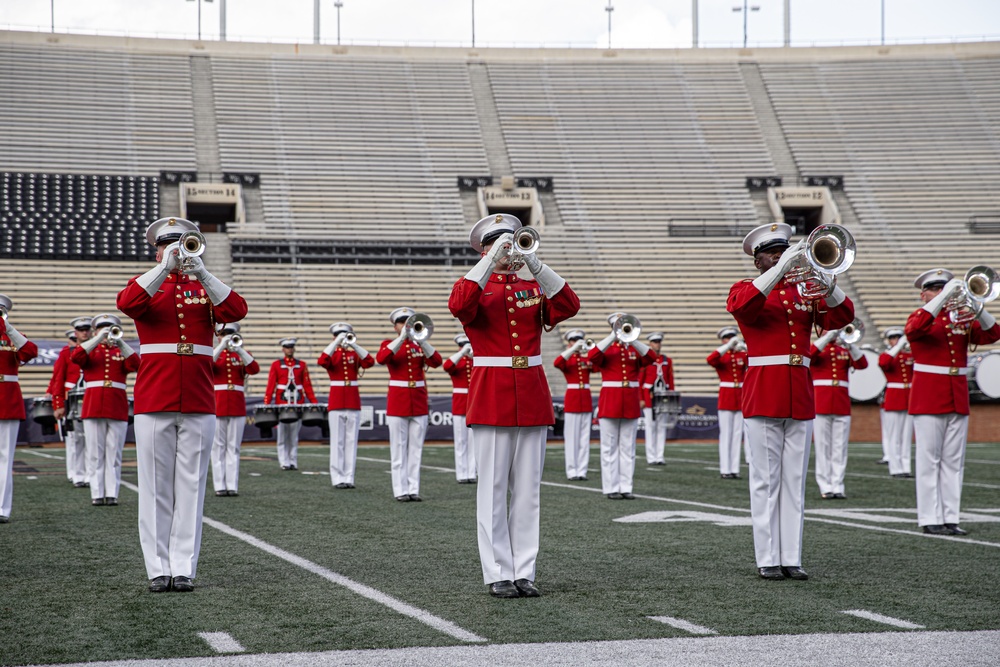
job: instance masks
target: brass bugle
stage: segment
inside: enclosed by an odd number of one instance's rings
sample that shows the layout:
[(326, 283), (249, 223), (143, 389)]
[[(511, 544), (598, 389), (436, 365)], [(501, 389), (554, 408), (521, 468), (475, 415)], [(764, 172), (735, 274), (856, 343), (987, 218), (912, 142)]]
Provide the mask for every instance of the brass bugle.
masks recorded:
[(856, 319), (844, 327), (841, 331), (839, 335), (842, 341), (846, 344), (850, 345), (855, 344), (863, 338), (865, 329), (863, 321), (859, 319)]

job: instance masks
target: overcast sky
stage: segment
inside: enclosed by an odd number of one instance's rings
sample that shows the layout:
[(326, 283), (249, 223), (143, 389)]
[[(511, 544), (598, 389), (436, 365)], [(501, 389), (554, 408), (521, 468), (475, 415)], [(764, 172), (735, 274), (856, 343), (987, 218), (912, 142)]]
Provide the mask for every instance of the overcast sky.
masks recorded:
[[(198, 0), (0, 0), (0, 29), (50, 30), (54, 6), (55, 31), (194, 38), (198, 28)], [(476, 46), (547, 46), (606, 47), (608, 43), (608, 0), (474, 0)], [(472, 40), (472, 0), (341, 0), (341, 43), (468, 46)], [(884, 0), (886, 43), (907, 42), (1000, 39), (1000, 0)], [(791, 0), (792, 45), (879, 43), (881, 31), (881, 0)], [(613, 48), (690, 47), (692, 39), (691, 0), (613, 0), (611, 43)], [(313, 42), (313, 0), (227, 0), (227, 39), (248, 41)], [(732, 11), (743, 0), (700, 0), (700, 44), (704, 46), (741, 46), (743, 38), (743, 14)], [(784, 0), (752, 0), (748, 21), (748, 45), (775, 46), (782, 43)], [(202, 1), (202, 38), (218, 39), (220, 0)], [(336, 43), (337, 15), (333, 0), (321, 0), (321, 42)]]

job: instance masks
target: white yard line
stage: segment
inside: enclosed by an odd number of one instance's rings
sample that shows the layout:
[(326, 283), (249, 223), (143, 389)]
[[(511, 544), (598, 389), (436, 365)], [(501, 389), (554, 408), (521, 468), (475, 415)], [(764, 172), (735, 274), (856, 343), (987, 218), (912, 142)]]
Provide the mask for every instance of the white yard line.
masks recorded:
[[(483, 642), (487, 640), (431, 613), (408, 604), (376, 589), (360, 583), (308, 560), (206, 516), (202, 516), (204, 523), (220, 531), (321, 577), (333, 583), (344, 587), (359, 595), (414, 619), (461, 641), (470, 642)], [(138, 493), (138, 487), (130, 483), (122, 481), (122, 485)]]
[(925, 626), (917, 624), (907, 621), (864, 610), (844, 610), (841, 613), (883, 624), (905, 629), (924, 629)]
[(17, 452), (20, 453), (26, 453), (34, 455), (39, 457), (58, 460), (65, 460), (65, 457), (63, 456), (54, 455), (28, 449), (22, 449)]
[(238, 653), (245, 652), (245, 648), (229, 634), (225, 632), (199, 632), (198, 636), (202, 638), (212, 649), (218, 653)]
[(702, 626), (694, 624), (684, 620), (668, 616), (647, 616), (649, 619), (660, 622), (696, 635), (713, 635), (718, 634), (715, 630)]

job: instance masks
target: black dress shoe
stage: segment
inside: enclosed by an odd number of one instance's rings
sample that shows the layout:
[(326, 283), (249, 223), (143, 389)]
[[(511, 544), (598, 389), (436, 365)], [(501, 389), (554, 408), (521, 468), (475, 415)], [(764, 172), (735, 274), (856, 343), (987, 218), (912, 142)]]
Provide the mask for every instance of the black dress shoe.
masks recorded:
[(339, 489), (344, 489), (349, 488), (347, 484), (345, 483), (339, 483), (335, 485), (334, 484), (334, 488)]
[(298, 470), (297, 465), (292, 465), (288, 467), (291, 470), (296, 471)]
[(5, 524), (10, 522), (10, 518), (6, 516), (0, 515), (0, 524)]
[(768, 580), (782, 580), (786, 578), (780, 566), (766, 566), (758, 568), (758, 573), (761, 578)]
[(92, 506), (104, 506), (106, 503), (105, 498), (96, 498), (92, 499)]
[(348, 483), (346, 488), (350, 489), (354, 489), (357, 487), (352, 483)]
[(194, 590), (193, 582), (189, 577), (183, 576), (177, 576), (172, 578), (172, 589), (177, 592), (190, 592)]
[(109, 506), (117, 506), (118, 502), (117, 498), (111, 497), (106, 497), (105, 500), (105, 504)]
[(409, 494), (409, 498), (411, 502), (422, 502), (422, 498), (417, 494)]
[(521, 595), (518, 589), (512, 581), (506, 580), (489, 584), (489, 592), (491, 596), (502, 598), (517, 598)]
[(73, 485), (76, 488), (86, 488), (87, 484), (84, 482), (74, 482)]
[(237, 496), (239, 495), (237, 491), (233, 490), (228, 490), (227, 493), (228, 496)]
[(607, 498), (609, 499), (616, 500), (623, 499), (623, 495), (621, 493), (615, 492), (616, 493), (611, 493), (607, 494)]
[(832, 499), (834, 498), (834, 494), (832, 493), (822, 493), (821, 496), (822, 499)]
[(889, 461), (887, 460), (889, 459), (881, 458), (874, 463), (882, 465), (888, 465)]
[(220, 491), (215, 491), (215, 495), (218, 497), (223, 496), (227, 496), (228, 492), (224, 490)]
[(148, 587), (148, 591), (152, 593), (158, 593), (170, 591), (171, 579), (169, 576), (163, 575), (164, 576), (159, 576), (151, 580)]
[(636, 498), (635, 495), (630, 492), (623, 492), (621, 495), (622, 499), (624, 499), (631, 500)]
[(291, 470), (292, 468), (293, 467), (286, 465), (281, 466), (282, 471), (283, 470)]
[(410, 502), (411, 499), (409, 495), (399, 495), (401, 496), (396, 496), (395, 499), (399, 502)]
[(798, 580), (808, 580), (808, 575), (802, 567), (798, 566), (781, 566), (781, 573), (787, 578)]
[(948, 534), (955, 535), (966, 535), (969, 533), (957, 525), (959, 524), (946, 523), (948, 524), (944, 524), (944, 528), (948, 531)]
[(940, 535), (948, 535), (953, 534), (943, 525), (926, 525), (922, 527), (925, 534)]
[(832, 494), (834, 499), (845, 499), (848, 497), (843, 493), (836, 493)]
[(539, 590), (532, 581), (523, 578), (514, 581), (513, 584), (519, 592), (522, 597), (540, 597), (541, 595)]

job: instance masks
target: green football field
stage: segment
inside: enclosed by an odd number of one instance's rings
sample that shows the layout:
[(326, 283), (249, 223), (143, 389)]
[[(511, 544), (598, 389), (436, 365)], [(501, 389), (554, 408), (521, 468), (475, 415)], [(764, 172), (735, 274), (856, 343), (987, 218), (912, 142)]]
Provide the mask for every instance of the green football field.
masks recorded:
[[(391, 496), (388, 446), (361, 446), (355, 490), (333, 490), (327, 471), (327, 447), (301, 446), (297, 473), (279, 470), (273, 446), (244, 447), (239, 497), (215, 498), (209, 481), (201, 556), (194, 594), (149, 594), (137, 533), (137, 497), (131, 487), (123, 486), (118, 507), (91, 507), (88, 490), (67, 483), (61, 448), (17, 449), (12, 523), (0, 527), (0, 665), (213, 656), (227, 650), (245, 654), (640, 639), (788, 635), (1000, 630), (1000, 444), (973, 444), (968, 447), (962, 503), (965, 537), (926, 537), (916, 528), (914, 481), (889, 478), (876, 445), (851, 445), (845, 501), (823, 501), (809, 472), (803, 562), (811, 580), (770, 582), (758, 579), (754, 566), (747, 479), (720, 480), (714, 443), (668, 443), (666, 467), (646, 467), (639, 445), (634, 501), (612, 501), (601, 495), (597, 441), (592, 446), (589, 482), (565, 481), (561, 443), (548, 448), (542, 493), (542, 540), (537, 579), (543, 598), (502, 600), (490, 598), (482, 581), (475, 539), (475, 486), (456, 484), (451, 447), (429, 445), (424, 452), (420, 503), (396, 503)], [(135, 485), (134, 448), (125, 450), (124, 482)]]

